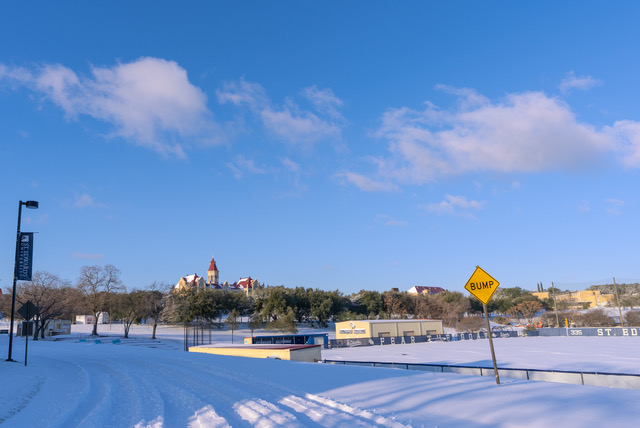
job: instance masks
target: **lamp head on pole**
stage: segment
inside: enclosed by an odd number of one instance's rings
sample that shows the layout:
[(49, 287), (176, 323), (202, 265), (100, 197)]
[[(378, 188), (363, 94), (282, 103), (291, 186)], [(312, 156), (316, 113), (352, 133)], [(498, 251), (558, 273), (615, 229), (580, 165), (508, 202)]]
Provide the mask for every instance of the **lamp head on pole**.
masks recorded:
[(27, 208), (32, 209), (38, 209), (39, 205), (38, 201), (27, 201), (22, 204)]

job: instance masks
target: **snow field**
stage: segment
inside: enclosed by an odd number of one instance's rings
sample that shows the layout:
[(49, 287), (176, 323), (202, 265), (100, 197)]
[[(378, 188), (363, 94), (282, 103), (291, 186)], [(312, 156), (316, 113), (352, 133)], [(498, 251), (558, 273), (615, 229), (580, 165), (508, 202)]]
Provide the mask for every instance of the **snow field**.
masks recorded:
[[(29, 342), (29, 364), (0, 362), (0, 426), (87, 427), (347, 427), (536, 427), (635, 426), (640, 415), (640, 391), (506, 379), (497, 387), (493, 378), (388, 369), (229, 357), (182, 352), (181, 329), (162, 329), (157, 341), (150, 340), (149, 328), (140, 327), (133, 330), (133, 338), (113, 345), (106, 337), (101, 344), (70, 340)], [(624, 341), (617, 338), (556, 338), (495, 339), (498, 365), (566, 369), (570, 366), (621, 372), (638, 368), (639, 340)], [(357, 348), (328, 351), (327, 358), (376, 360), (462, 364), (490, 362), (488, 342), (478, 341)], [(23, 362), (25, 341), (14, 340), (14, 358)], [(230, 342), (230, 332), (221, 331), (214, 334), (216, 342)], [(117, 325), (102, 331), (118, 336)], [(0, 350), (6, 350), (7, 338), (0, 338)]]

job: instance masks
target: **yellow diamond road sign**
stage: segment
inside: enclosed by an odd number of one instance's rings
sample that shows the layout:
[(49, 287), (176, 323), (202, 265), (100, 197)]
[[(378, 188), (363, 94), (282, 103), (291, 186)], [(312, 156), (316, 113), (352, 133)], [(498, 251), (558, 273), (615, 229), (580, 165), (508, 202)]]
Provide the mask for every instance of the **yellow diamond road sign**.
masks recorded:
[(482, 303), (487, 304), (490, 299), (499, 286), (500, 283), (477, 265), (476, 269), (465, 286), (465, 289), (482, 302)]

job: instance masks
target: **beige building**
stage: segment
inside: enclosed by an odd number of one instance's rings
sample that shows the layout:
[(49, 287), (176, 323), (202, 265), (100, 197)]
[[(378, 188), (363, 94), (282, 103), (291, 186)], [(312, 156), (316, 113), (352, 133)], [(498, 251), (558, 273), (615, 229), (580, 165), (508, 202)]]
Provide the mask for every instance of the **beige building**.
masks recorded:
[(336, 330), (336, 339), (356, 339), (386, 337), (401, 337), (420, 336), (440, 334), (444, 334), (442, 320), (355, 320), (351, 321), (338, 322), (335, 324)]
[[(561, 292), (555, 293), (556, 302), (567, 302), (571, 308), (576, 308), (580, 309), (588, 304), (589, 309), (601, 306), (605, 306), (610, 302), (615, 301), (615, 296), (612, 294), (601, 294), (599, 290), (581, 290), (583, 291), (567, 292)], [(553, 293), (545, 292), (534, 292), (531, 294), (542, 300), (549, 298), (553, 299)]]

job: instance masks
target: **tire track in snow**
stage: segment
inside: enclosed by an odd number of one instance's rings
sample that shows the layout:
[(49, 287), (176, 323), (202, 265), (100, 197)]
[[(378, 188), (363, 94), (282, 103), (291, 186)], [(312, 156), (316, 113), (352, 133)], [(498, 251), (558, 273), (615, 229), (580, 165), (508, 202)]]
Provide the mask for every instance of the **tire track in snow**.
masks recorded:
[[(295, 392), (285, 388), (280, 385), (257, 378), (248, 378), (242, 373), (220, 372), (215, 366), (192, 362), (191, 369), (199, 370), (217, 378), (216, 383), (224, 381), (222, 388), (225, 392), (236, 391), (237, 396), (242, 398), (239, 403), (233, 406), (242, 419), (254, 425), (267, 427), (274, 426), (323, 426), (327, 427), (344, 426), (357, 426), (368, 427), (375, 426), (401, 428), (408, 427), (368, 410), (363, 410), (312, 394), (305, 394), (305, 398), (297, 396)], [(292, 414), (276, 405), (265, 400), (275, 396), (283, 397), (278, 403), (296, 412)], [(184, 370), (184, 375), (188, 375), (192, 372)], [(248, 399), (247, 396), (254, 396), (254, 399)], [(275, 362), (279, 364), (288, 362)]]
[[(143, 363), (134, 360), (133, 364), (138, 375), (147, 377), (154, 388), (162, 398), (165, 406), (165, 415), (164, 422), (166, 426), (183, 426), (187, 425), (191, 427), (216, 427), (223, 428), (230, 427), (227, 418), (234, 419), (236, 415), (232, 412), (228, 415), (219, 415), (216, 411), (213, 404), (217, 407), (230, 409), (235, 402), (226, 399), (224, 395), (220, 396), (221, 390), (219, 383), (209, 384), (203, 384), (201, 376), (196, 371), (169, 364), (163, 364), (155, 362)], [(242, 422), (238, 417), (237, 422)]]
[[(284, 386), (276, 380), (267, 380), (257, 376), (248, 376), (240, 369), (229, 369), (216, 363), (216, 357), (200, 359), (182, 358), (177, 353), (175, 358), (153, 358), (153, 353), (129, 354), (120, 352), (117, 347), (99, 356), (74, 352), (56, 359), (50, 357), (50, 365), (74, 365), (78, 381), (64, 381), (75, 386), (73, 392), (67, 395), (73, 398), (64, 408), (63, 414), (48, 421), (55, 426), (134, 426), (138, 428), (154, 428), (178, 426), (227, 428), (249, 426), (266, 427), (358, 427), (371, 426), (400, 427), (404, 426), (370, 411), (358, 409), (324, 398)], [(287, 362), (274, 362), (274, 364), (290, 364)], [(69, 372), (68, 367), (60, 372)]]

